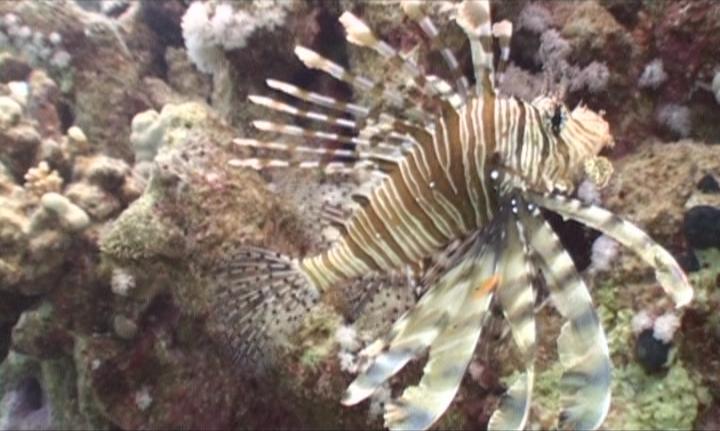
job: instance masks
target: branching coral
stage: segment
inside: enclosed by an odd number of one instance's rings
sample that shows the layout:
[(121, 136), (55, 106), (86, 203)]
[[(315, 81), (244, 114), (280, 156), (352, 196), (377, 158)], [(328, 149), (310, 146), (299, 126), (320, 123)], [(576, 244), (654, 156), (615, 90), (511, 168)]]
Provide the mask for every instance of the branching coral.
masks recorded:
[(59, 221), (61, 226), (72, 232), (79, 231), (87, 227), (90, 223), (90, 218), (84, 210), (73, 203), (66, 197), (57, 193), (50, 192), (43, 195), (41, 199), (42, 207), (34, 214), (31, 229), (38, 230), (43, 223), (49, 218), (56, 217)]
[(46, 193), (53, 192), (60, 192), (63, 182), (57, 171), (51, 169), (46, 161), (41, 161), (36, 167), (29, 169), (25, 176), (25, 183), (24, 188), (36, 197), (40, 197)]

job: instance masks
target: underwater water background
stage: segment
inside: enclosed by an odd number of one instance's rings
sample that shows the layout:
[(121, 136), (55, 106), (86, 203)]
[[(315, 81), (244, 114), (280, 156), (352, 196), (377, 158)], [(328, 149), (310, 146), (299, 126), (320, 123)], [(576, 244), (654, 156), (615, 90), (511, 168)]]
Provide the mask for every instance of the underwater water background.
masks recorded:
[[(293, 101), (265, 83), (268, 78), (359, 105), (371, 105), (374, 96), (304, 65), (293, 52), (298, 45), (316, 50), (346, 68), (394, 89), (407, 89), (408, 81), (375, 53), (348, 43), (338, 18), (349, 9), (425, 73), (454, 80), (438, 52), (397, 2), (349, 0), (0, 0), (0, 429), (278, 429), (283, 428), (382, 429), (385, 404), (422, 375), (423, 357), (379, 389), (367, 403), (345, 408), (339, 400), (359, 370), (359, 353), (419, 301), (415, 284), (396, 289), (364, 279), (326, 295), (307, 312), (287, 311), (275, 321), (259, 320), (254, 327), (268, 338), (258, 351), (273, 366), (262, 370), (246, 366), (234, 356), (248, 338), (232, 278), (223, 272), (242, 245), (254, 245), (295, 257), (318, 254), (339, 234), (320, 219), (329, 202), (342, 219), (341, 202), (364, 185), (366, 178), (338, 176), (310, 169), (238, 169), (232, 162), (270, 153), (234, 145), (236, 138), (281, 139), (252, 125), (258, 119), (311, 128), (318, 124), (250, 103), (248, 95), (274, 97), (289, 105)], [(612, 367), (612, 401), (602, 429), (720, 429), (720, 75), (720, 2), (713, 0), (492, 0), (493, 21), (513, 21), (509, 63), (498, 86), (500, 93), (529, 101), (546, 92), (549, 79), (563, 89), (561, 98), (570, 109), (582, 103), (605, 116), (615, 145), (602, 151), (615, 170), (606, 187), (579, 180), (572, 196), (603, 207), (640, 227), (679, 261), (695, 291), (692, 303), (677, 309), (644, 262), (604, 234), (550, 212), (544, 213), (587, 284), (606, 336)], [(491, 316), (452, 404), (435, 425), (436, 429), (485, 429), (504, 392), (524, 367), (500, 312)], [(556, 344), (563, 321), (541, 284), (537, 297), (538, 346), (535, 357), (535, 388), (527, 429), (554, 428), (561, 408), (561, 366)], [(440, 32), (435, 44), (453, 50), (463, 74), (474, 84), (470, 43), (453, 18), (458, 1), (435, 1), (422, 4)], [(290, 335), (276, 329), (292, 318), (297, 323)], [(323, 137), (307, 136), (299, 142), (319, 146)], [(322, 130), (346, 134), (348, 129), (336, 124)]]

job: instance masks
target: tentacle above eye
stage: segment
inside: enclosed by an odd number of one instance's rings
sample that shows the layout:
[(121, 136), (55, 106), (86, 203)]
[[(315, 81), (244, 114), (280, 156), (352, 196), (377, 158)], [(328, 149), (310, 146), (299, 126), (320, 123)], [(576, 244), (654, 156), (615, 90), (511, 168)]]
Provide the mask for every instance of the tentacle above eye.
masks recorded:
[(536, 204), (559, 214), (564, 217), (570, 218), (602, 232), (635, 252), (648, 264), (654, 268), (656, 278), (663, 288), (673, 299), (677, 307), (685, 306), (692, 300), (693, 291), (682, 269), (670, 253), (652, 239), (635, 225), (600, 207), (583, 203), (578, 200), (559, 195), (542, 195), (535, 193), (527, 192), (528, 199)]

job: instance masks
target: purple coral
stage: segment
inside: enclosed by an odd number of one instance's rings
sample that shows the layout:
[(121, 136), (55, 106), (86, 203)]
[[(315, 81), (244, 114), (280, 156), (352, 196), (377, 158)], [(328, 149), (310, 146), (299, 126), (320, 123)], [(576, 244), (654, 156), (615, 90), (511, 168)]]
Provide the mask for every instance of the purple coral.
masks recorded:
[(42, 387), (36, 378), (28, 376), (18, 382), (15, 387), (6, 393), (0, 402), (0, 410), (4, 413), (0, 418), (0, 430), (48, 430), (53, 428), (52, 419), (52, 410)]
[(646, 65), (646, 66), (638, 82), (639, 86), (643, 88), (649, 88), (656, 89), (666, 81), (668, 77), (664, 69), (662, 59), (656, 59)]
[(675, 133), (681, 137), (685, 137), (689, 136), (691, 129), (691, 116), (690, 109), (686, 106), (675, 104), (666, 104), (659, 109), (656, 115), (657, 122), (667, 127), (671, 131)]
[(525, 29), (534, 33), (541, 34), (551, 26), (552, 22), (552, 16), (546, 8), (536, 3), (531, 3), (525, 6), (518, 17), (517, 28), (520, 29)]

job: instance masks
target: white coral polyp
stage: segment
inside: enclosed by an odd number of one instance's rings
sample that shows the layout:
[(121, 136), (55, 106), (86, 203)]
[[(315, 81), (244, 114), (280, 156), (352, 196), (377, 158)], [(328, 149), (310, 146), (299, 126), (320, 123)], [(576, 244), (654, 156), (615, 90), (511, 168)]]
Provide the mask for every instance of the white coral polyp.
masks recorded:
[(273, 30), (284, 23), (286, 16), (285, 8), (289, 6), (287, 1), (252, 3), (251, 11), (245, 10), (234, 10), (231, 3), (223, 3), (216, 6), (211, 16), (208, 4), (196, 0), (187, 10), (182, 20), (182, 31), (188, 56), (200, 71), (207, 73), (214, 73), (225, 63), (224, 50), (232, 50), (246, 47), (249, 37), (257, 30), (263, 28)]
[(643, 88), (648, 88), (657, 89), (660, 85), (666, 81), (668, 76), (664, 70), (662, 59), (656, 59), (646, 65), (646, 66), (638, 82), (639, 86)]
[(188, 56), (200, 71), (207, 73), (213, 73), (221, 61), (222, 52), (214, 45), (214, 41), (212, 28), (206, 7), (202, 2), (193, 2), (183, 17), (181, 25)]
[(128, 294), (136, 285), (134, 276), (130, 272), (123, 268), (114, 268), (112, 273), (111, 282), (111, 288), (114, 293), (121, 296), (127, 296)]
[(644, 310), (636, 314), (633, 318), (631, 322), (632, 330), (636, 336), (645, 330), (652, 328), (654, 323), (654, 318), (648, 311)]
[(593, 270), (598, 271), (608, 271), (612, 262), (617, 255), (619, 250), (619, 244), (611, 238), (605, 235), (602, 235), (593, 242), (591, 256), (591, 265)]
[(653, 328), (653, 337), (666, 343), (670, 343), (675, 333), (680, 326), (680, 320), (674, 313), (666, 313), (656, 319)]
[(537, 34), (541, 34), (551, 26), (552, 22), (552, 17), (549, 11), (544, 7), (536, 3), (531, 3), (523, 8), (518, 18), (518, 29), (524, 29)]
[(349, 351), (356, 351), (360, 346), (357, 335), (357, 331), (351, 326), (341, 325), (336, 331), (335, 338), (339, 345), (341, 349)]

